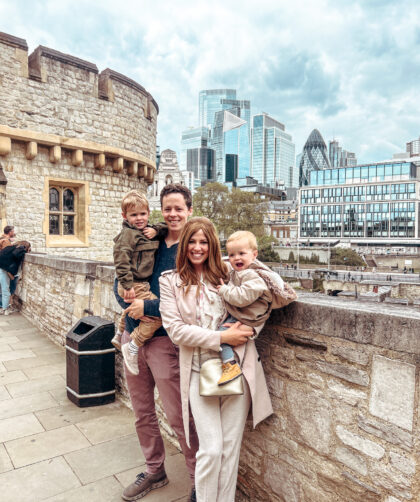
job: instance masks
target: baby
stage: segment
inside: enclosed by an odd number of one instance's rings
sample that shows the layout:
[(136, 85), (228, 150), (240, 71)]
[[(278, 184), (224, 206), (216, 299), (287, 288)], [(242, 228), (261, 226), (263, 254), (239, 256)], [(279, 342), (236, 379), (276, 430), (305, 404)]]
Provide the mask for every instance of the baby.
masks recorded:
[[(229, 261), (232, 267), (229, 283), (218, 286), (218, 290), (225, 302), (229, 316), (223, 323), (240, 322), (255, 329), (257, 327), (261, 328), (270, 315), (272, 309), (282, 307), (295, 300), (297, 296), (293, 289), (284, 282), (279, 275), (257, 259), (258, 249), (255, 235), (248, 231), (239, 231), (232, 234), (228, 239), (226, 245)], [(221, 355), (223, 372), (218, 384), (223, 385), (239, 377), (242, 373), (241, 369), (234, 356), (234, 352), (231, 346), (227, 344), (221, 344)], [(219, 330), (227, 329), (223, 327)]]

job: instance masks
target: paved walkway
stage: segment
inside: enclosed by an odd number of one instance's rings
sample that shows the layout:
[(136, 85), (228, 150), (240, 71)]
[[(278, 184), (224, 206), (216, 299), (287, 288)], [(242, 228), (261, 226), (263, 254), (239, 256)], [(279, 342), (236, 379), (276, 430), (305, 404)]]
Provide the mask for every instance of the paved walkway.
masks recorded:
[[(135, 479), (135, 475), (145, 469), (144, 458), (138, 444), (132, 411), (118, 401), (109, 405), (89, 408), (79, 408), (67, 399), (65, 388), (65, 352), (35, 328), (20, 313), (9, 316), (0, 316), (0, 501), (5, 502), (34, 502), (38, 501), (59, 502), (106, 502), (121, 501), (121, 493), (124, 487)], [(183, 457), (174, 447), (168, 444), (166, 468), (170, 483), (163, 488), (149, 493), (143, 500), (147, 502), (163, 502), (186, 501), (191, 488)]]

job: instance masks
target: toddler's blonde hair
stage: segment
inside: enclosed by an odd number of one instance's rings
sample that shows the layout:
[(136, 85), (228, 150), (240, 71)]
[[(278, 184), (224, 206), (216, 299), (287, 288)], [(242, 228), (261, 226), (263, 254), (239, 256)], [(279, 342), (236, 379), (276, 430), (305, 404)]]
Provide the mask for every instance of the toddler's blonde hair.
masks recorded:
[(137, 190), (132, 190), (125, 195), (122, 200), (121, 205), (121, 209), (123, 214), (127, 213), (129, 209), (134, 208), (138, 206), (142, 208), (146, 208), (150, 212), (148, 200), (145, 195), (141, 192)]
[(248, 231), (237, 231), (235, 232), (229, 236), (226, 242), (226, 247), (230, 242), (242, 239), (247, 239), (250, 249), (258, 251), (258, 247), (256, 238), (254, 234), (252, 232)]

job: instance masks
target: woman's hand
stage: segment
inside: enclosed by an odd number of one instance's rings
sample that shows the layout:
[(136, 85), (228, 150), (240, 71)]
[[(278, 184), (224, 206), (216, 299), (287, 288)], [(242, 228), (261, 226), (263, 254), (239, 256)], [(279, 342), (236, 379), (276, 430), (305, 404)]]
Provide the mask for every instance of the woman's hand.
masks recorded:
[(142, 317), (144, 316), (144, 301), (139, 299), (135, 299), (131, 304), (125, 311), (128, 316), (134, 319), (138, 320)]
[(235, 346), (240, 345), (247, 342), (248, 338), (255, 333), (252, 327), (242, 325), (239, 321), (235, 323), (229, 328), (225, 331), (221, 331), (220, 339), (221, 343), (226, 343), (230, 345)]

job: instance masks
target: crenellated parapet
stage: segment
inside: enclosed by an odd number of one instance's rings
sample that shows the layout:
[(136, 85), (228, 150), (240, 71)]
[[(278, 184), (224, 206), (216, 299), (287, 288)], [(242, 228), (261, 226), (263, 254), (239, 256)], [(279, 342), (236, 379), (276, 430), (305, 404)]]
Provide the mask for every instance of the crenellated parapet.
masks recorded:
[(17, 227), (19, 238), (32, 242), (32, 249), (50, 254), (83, 258), (109, 260), (112, 256), (113, 239), (121, 227), (121, 214), (120, 203), (124, 194), (133, 189), (145, 192), (154, 179), (156, 168), (156, 134), (158, 106), (150, 93), (141, 85), (128, 77), (108, 68), (100, 72), (95, 64), (41, 45), (29, 55), (26, 40), (0, 32), (0, 227), (10, 224)]
[[(4, 33), (0, 33), (0, 68), (3, 75), (0, 96), (0, 125), (5, 127), (0, 128), (0, 155), (8, 155), (11, 150), (11, 141), (27, 141), (27, 137), (38, 136), (38, 143), (65, 149), (77, 139), (90, 143), (85, 151), (104, 155), (112, 164), (117, 166), (117, 172), (125, 171), (132, 175), (141, 174), (147, 183), (151, 183), (155, 169), (156, 123), (159, 110), (156, 102), (145, 88), (133, 80), (108, 68), (100, 73), (95, 64), (44, 46), (39, 46), (29, 55), (26, 40)], [(32, 139), (30, 148), (33, 156), (35, 146)], [(95, 164), (104, 167), (104, 158)], [(58, 136), (62, 139), (52, 139), (49, 135)], [(72, 151), (81, 149), (68, 147)], [(79, 152), (75, 157), (82, 158)], [(10, 129), (17, 129), (11, 134)]]

